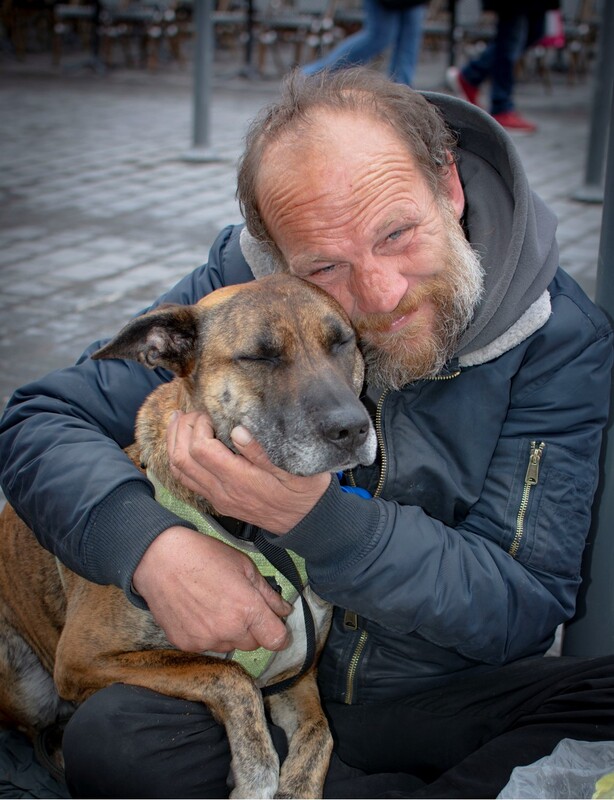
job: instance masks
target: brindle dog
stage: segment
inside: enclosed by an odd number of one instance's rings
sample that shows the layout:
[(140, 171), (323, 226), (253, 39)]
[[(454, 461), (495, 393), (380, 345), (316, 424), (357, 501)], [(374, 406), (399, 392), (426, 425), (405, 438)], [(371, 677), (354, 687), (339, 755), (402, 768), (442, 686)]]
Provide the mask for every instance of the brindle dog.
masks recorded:
[[(298, 632), (303, 613), (296, 607), (287, 620), (297, 647), (281, 652), (258, 681), (233, 660), (175, 650), (148, 612), (133, 606), (118, 587), (92, 584), (57, 562), (7, 504), (0, 519), (0, 716), (33, 737), (96, 691), (114, 682), (128, 683), (187, 700), (204, 702), (226, 730), (232, 754), (233, 797), (320, 797), (331, 751), (331, 736), (320, 704), (313, 667), (288, 689), (266, 698), (272, 719), (286, 730), (290, 750), (281, 768), (268, 731), (261, 688), (298, 672), (305, 656), (305, 644)], [(231, 447), (230, 432), (239, 423), (250, 430), (276, 465), (299, 476), (338, 470), (373, 461), (376, 449), (374, 429), (364, 407), (357, 399), (363, 384), (363, 363), (350, 322), (338, 304), (322, 290), (289, 276), (276, 275), (246, 284), (219, 289), (192, 306), (161, 307), (135, 319), (92, 357), (135, 359), (150, 368), (163, 367), (174, 371), (176, 378), (158, 387), (146, 400), (138, 414), (134, 445), (127, 451), (137, 465), (147, 464), (159, 483), (200, 512), (216, 514), (205, 498), (193, 495), (171, 476), (164, 434), (174, 411), (207, 411), (219, 439)], [(317, 647), (321, 649), (330, 621), (329, 606), (306, 589), (319, 626)]]

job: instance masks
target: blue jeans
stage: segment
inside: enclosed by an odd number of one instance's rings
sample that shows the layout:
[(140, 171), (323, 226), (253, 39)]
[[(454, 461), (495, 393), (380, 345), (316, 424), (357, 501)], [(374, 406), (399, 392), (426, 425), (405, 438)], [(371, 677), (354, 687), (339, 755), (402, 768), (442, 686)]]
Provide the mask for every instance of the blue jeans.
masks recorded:
[(388, 73), (395, 82), (412, 85), (421, 45), (426, 5), (422, 4), (403, 10), (387, 10), (375, 0), (362, 0), (365, 17), (363, 29), (348, 37), (324, 57), (303, 67), (303, 72), (309, 76), (325, 69), (334, 70), (366, 64), (382, 53), (388, 47), (392, 47)]
[(492, 115), (514, 110), (514, 72), (516, 63), (524, 51), (543, 36), (545, 18), (543, 12), (535, 14), (529, 13), (505, 15), (499, 14), (497, 22), (497, 28), (495, 37), (476, 59), (470, 61), (461, 70), (463, 76), (471, 85), (478, 86), (491, 77), (491, 104), (490, 111)]

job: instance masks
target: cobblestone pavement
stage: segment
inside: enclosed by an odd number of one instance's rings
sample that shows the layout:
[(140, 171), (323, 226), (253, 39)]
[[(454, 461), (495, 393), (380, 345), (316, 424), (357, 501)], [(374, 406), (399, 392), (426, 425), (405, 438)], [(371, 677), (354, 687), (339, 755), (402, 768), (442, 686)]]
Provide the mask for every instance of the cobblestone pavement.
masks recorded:
[[(279, 78), (249, 79), (240, 77), (237, 68), (215, 62), (211, 108), (211, 145), (218, 159), (211, 163), (191, 163), (182, 158), (191, 145), (192, 105), (192, 75), (169, 64), (155, 73), (117, 68), (101, 76), (85, 69), (52, 69), (46, 56), (29, 57), (21, 65), (6, 56), (0, 58), (0, 321), (0, 408), (16, 387), (51, 370), (71, 363), (90, 341), (113, 334), (131, 316), (187, 272), (205, 260), (214, 235), (223, 225), (240, 219), (235, 197), (235, 166), (248, 120), (277, 93)], [(570, 87), (563, 75), (555, 74), (550, 93), (536, 77), (518, 85), (517, 106), (540, 126), (536, 135), (515, 138), (534, 188), (552, 205), (560, 220), (561, 262), (592, 295), (594, 288), (602, 205), (583, 204), (572, 199), (584, 178), (592, 86), (591, 77)], [(423, 53), (416, 87), (441, 91), (446, 55)]]

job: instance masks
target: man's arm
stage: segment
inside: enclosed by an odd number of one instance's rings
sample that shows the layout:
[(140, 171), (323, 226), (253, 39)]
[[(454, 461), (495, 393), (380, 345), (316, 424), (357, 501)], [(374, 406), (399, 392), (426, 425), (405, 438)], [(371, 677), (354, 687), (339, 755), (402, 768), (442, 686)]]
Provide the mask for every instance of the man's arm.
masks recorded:
[[(342, 493), (333, 485), (308, 517), (283, 540), (305, 558), (314, 587), (326, 598), (402, 634), (415, 633), (433, 643), (479, 661), (501, 663), (534, 651), (550, 638), (557, 625), (573, 617), (585, 540), (590, 524), (592, 499), (597, 485), (601, 436), (608, 414), (612, 364), (612, 335), (597, 313), (598, 327), (588, 318), (566, 330), (570, 317), (552, 318), (548, 332), (534, 335), (512, 380), (509, 407), (478, 498), (460, 524), (452, 527), (426, 514), (420, 507), (381, 500), (366, 500)], [(540, 451), (537, 479), (525, 495), (530, 457), (536, 449)], [(313, 530), (327, 519), (336, 533), (316, 539)], [(372, 509), (368, 526), (363, 526), (365, 503)], [(480, 446), (478, 441), (467, 440), (467, 448)]]

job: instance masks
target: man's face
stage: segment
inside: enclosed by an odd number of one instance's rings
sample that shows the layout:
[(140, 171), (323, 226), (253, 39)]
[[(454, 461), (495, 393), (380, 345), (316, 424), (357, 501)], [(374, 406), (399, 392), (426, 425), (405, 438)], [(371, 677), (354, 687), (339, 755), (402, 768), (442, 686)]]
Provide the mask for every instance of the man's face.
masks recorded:
[(481, 272), (475, 255), (466, 241), (458, 221), (462, 213), (464, 199), (456, 171), (452, 169), (449, 196), (437, 201), (404, 145), (389, 126), (371, 118), (349, 112), (321, 113), (302, 141), (291, 135), (266, 150), (260, 170), (258, 195), (264, 221), (283, 256), (290, 272), (325, 289), (342, 304), (361, 336), (370, 382), (397, 388), (410, 381), (436, 374), (453, 352), (455, 344), (471, 318), (481, 287)]

